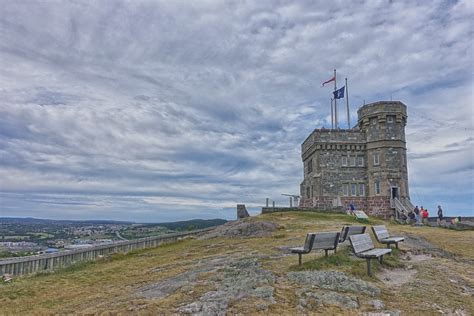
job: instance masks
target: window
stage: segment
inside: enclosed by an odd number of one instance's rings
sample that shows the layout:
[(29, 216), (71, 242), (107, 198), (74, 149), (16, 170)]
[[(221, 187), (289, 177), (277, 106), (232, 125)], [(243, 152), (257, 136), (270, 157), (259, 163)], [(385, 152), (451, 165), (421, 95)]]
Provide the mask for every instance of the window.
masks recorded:
[(352, 196), (356, 196), (356, 184), (351, 184), (351, 194)]
[(308, 173), (310, 173), (314, 170), (311, 170), (314, 168), (312, 168), (313, 166), (312, 159), (309, 159), (308, 164)]
[(365, 196), (365, 184), (359, 184), (359, 195), (361, 196)]
[(389, 123), (393, 123), (395, 120), (395, 116), (393, 115), (387, 115), (387, 122)]
[(348, 196), (349, 195), (348, 188), (349, 190), (349, 185), (347, 184), (343, 184), (343, 194), (344, 196)]
[(306, 190), (307, 198), (310, 198), (310, 187), (307, 187)]
[(375, 182), (375, 194), (378, 194), (376, 195), (380, 194), (380, 181), (378, 180), (376, 181)]
[(352, 167), (356, 165), (356, 160), (355, 156), (351, 156), (350, 159), (350, 166)]
[(361, 167), (365, 166), (364, 165), (364, 157), (360, 156), (358, 157), (357, 158), (357, 165)]
[(311, 197), (314, 197), (314, 187), (315, 186), (311, 185)]
[(379, 165), (380, 163), (379, 154), (377, 153), (375, 154), (373, 154), (373, 161), (374, 165)]
[(342, 161), (341, 162), (342, 166), (347, 166), (348, 161), (347, 160), (347, 156), (342, 156)]
[(373, 117), (369, 119), (370, 124), (372, 125), (376, 125), (377, 123), (377, 117)]

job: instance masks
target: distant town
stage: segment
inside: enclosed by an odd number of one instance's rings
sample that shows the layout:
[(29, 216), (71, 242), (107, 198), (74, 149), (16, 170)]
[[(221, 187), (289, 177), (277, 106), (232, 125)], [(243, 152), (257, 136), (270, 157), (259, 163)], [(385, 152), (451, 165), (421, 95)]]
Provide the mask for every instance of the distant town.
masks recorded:
[(182, 231), (187, 231), (209, 227), (223, 224), (227, 221), (222, 219), (200, 220), (194, 220), (166, 223), (146, 224), (127, 222), (94, 220), (88, 221), (74, 221), (27, 218), (20, 218), (0, 217), (0, 258), (15, 257), (72, 250), (90, 247), (101, 244), (111, 243), (123, 240), (129, 240)]

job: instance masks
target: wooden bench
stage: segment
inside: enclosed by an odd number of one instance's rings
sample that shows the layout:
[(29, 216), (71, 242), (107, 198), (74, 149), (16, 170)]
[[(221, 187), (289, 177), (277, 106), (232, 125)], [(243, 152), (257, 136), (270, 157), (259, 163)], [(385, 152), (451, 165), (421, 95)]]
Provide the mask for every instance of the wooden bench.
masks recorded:
[(340, 232), (323, 232), (321, 233), (316, 233), (313, 245), (312, 250), (323, 250), (325, 251), (325, 255), (327, 258), (328, 254), (328, 250), (334, 250), (334, 252), (336, 252), (339, 241), (340, 236)]
[(387, 248), (391, 248), (390, 247), (391, 244), (395, 244), (397, 249), (398, 249), (398, 243), (404, 241), (404, 237), (390, 237), (389, 233), (384, 225), (380, 225), (378, 226), (372, 226), (372, 229), (375, 236), (378, 242), (383, 244), (387, 244)]
[(358, 257), (363, 258), (367, 260), (367, 267), (368, 275), (372, 277), (371, 268), (371, 259), (378, 259), (381, 264), (383, 261), (383, 255), (390, 253), (393, 250), (389, 249), (379, 248), (375, 248), (369, 234), (359, 234), (357, 235), (353, 235), (349, 237), (350, 242), (354, 250), (355, 255)]
[(345, 242), (351, 235), (360, 234), (361, 234), (365, 233), (366, 229), (366, 226), (343, 226), (340, 235), (339, 243)]
[(290, 249), (292, 253), (297, 253), (299, 257), (299, 265), (303, 264), (302, 263), (302, 255), (311, 252), (315, 238), (315, 234), (313, 233), (308, 233), (303, 247), (299, 247), (293, 248)]

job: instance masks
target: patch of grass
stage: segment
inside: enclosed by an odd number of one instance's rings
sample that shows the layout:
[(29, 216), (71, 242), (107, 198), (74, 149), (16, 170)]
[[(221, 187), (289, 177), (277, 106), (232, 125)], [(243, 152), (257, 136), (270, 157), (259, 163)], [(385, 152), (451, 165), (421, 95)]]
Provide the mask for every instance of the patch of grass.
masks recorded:
[(357, 222), (355, 217), (347, 215), (348, 214), (333, 213), (315, 212), (295, 212), (295, 215), (302, 219), (314, 220), (329, 221), (335, 221), (337, 220), (349, 222), (353, 222), (353, 223)]
[(392, 251), (391, 255), (385, 255), (383, 258), (383, 265), (392, 268), (402, 268), (405, 266), (403, 262), (401, 261), (399, 256), (400, 252), (400, 250), (398, 249), (392, 249)]
[(82, 262), (78, 262), (69, 266), (66, 267), (59, 270), (57, 271), (60, 272), (71, 273), (79, 271), (87, 268), (97, 263), (93, 261), (84, 261)]
[(288, 236), (285, 234), (277, 234), (273, 236), (273, 238), (278, 239), (282, 239)]
[[(335, 268), (340, 268), (344, 266), (352, 266), (353, 262), (349, 255), (350, 249), (346, 248), (339, 251), (335, 254), (331, 254), (327, 257), (323, 256), (309, 261), (304, 261), (305, 255), (303, 258), (303, 262), (301, 266), (294, 266), (289, 269), (295, 271), (319, 270), (323, 270)], [(305, 256), (310, 256), (311, 254)]]
[(359, 223), (366, 224), (368, 224), (366, 225), (371, 224), (370, 220), (369, 219), (365, 219), (359, 218), (361, 219), (356, 218), (356, 221)]

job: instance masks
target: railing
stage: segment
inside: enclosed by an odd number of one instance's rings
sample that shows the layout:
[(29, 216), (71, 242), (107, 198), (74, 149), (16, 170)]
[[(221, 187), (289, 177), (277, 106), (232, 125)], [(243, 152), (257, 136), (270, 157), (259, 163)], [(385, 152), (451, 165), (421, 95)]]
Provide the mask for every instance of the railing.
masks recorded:
[(22, 275), (47, 270), (52, 270), (65, 267), (81, 261), (91, 261), (103, 256), (115, 253), (126, 253), (134, 250), (155, 247), (166, 242), (175, 241), (182, 237), (199, 234), (214, 229), (215, 227), (202, 229), (183, 233), (176, 233), (153, 237), (149, 237), (128, 241), (121, 241), (95, 246), (89, 248), (66, 251), (55, 253), (30, 256), (10, 258), (0, 260), (0, 275), (6, 274), (17, 275)]
[[(397, 221), (401, 223), (405, 223), (408, 216), (409, 211), (398, 198), (392, 198), (390, 202), (392, 207), (395, 208), (395, 215)], [(406, 219), (402, 220), (400, 215), (401, 215), (402, 214), (406, 217), (404, 218)]]
[(411, 202), (410, 199), (405, 197), (401, 199), (402, 204), (406, 207), (405, 208), (411, 211), (413, 211), (415, 207)]

